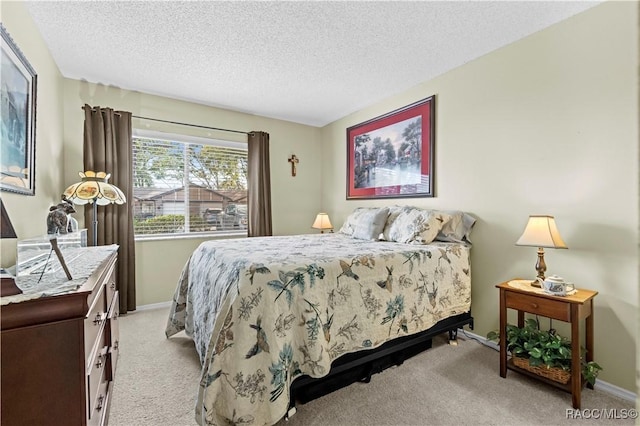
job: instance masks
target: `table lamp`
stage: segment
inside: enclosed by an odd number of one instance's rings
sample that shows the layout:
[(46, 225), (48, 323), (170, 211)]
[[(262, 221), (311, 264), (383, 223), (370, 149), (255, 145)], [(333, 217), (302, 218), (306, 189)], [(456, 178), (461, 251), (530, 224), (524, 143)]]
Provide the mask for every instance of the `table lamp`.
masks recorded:
[(537, 273), (537, 279), (531, 283), (532, 286), (541, 287), (538, 279), (544, 281), (545, 277), (544, 273), (547, 269), (544, 259), (544, 248), (553, 248), (568, 249), (565, 243), (562, 239), (557, 228), (554, 217), (547, 215), (531, 215), (523, 233), (517, 241), (515, 245), (524, 246), (531, 246), (538, 247), (538, 258), (535, 266)]
[(93, 219), (92, 223), (93, 239), (94, 246), (97, 246), (97, 205), (106, 205), (114, 203), (121, 205), (126, 202), (126, 198), (120, 189), (115, 186), (107, 182), (111, 175), (104, 172), (84, 171), (86, 172), (79, 172), (80, 177), (82, 178), (81, 182), (76, 183), (68, 187), (63, 193), (63, 197), (75, 204), (82, 205), (89, 203), (93, 204)]
[(314, 222), (311, 228), (320, 229), (322, 234), (323, 233), (325, 229), (333, 229), (333, 227), (330, 221), (329, 217), (327, 213), (318, 213)]

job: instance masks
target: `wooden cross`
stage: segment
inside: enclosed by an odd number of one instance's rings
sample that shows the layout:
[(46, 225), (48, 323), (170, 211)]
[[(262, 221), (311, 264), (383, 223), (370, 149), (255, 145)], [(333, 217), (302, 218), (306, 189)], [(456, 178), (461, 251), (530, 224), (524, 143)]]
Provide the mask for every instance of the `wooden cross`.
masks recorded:
[(298, 162), (299, 164), (299, 159), (297, 158), (295, 154), (293, 154), (288, 160), (291, 164), (291, 172), (292, 176), (296, 177), (296, 166)]

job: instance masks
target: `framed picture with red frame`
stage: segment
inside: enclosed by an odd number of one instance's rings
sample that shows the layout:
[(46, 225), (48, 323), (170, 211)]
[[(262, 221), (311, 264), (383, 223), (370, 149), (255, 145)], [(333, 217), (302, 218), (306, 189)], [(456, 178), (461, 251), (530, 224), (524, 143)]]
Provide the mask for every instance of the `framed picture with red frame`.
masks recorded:
[(347, 199), (368, 199), (414, 197), (434, 197), (434, 190), (435, 95), (359, 124), (347, 128)]

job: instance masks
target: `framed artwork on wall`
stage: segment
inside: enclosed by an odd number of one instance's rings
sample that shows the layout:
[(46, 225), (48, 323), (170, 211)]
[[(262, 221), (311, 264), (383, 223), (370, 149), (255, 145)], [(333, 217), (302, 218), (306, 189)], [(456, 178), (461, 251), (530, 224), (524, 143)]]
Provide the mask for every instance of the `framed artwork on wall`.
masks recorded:
[(4, 26), (0, 25), (1, 39), (1, 65), (0, 69), (1, 77), (0, 98), (1, 104), (0, 137), (1, 146), (0, 159), (0, 189), (12, 192), (29, 195), (35, 195), (35, 131), (36, 109), (37, 76), (35, 71), (9, 35)]
[(347, 199), (368, 199), (414, 197), (433, 197), (434, 170), (435, 114), (435, 95), (359, 124), (347, 128)]

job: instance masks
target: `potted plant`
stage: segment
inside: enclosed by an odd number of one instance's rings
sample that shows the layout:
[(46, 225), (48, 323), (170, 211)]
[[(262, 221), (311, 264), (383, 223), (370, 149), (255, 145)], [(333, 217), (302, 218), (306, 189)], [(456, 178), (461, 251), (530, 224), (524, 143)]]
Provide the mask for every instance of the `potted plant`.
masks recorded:
[[(511, 354), (515, 365), (522, 368), (564, 384), (570, 380), (572, 352), (571, 343), (568, 339), (557, 334), (554, 329), (546, 331), (540, 330), (538, 320), (530, 318), (526, 320), (523, 328), (508, 324), (506, 328), (506, 339), (507, 349)], [(582, 376), (589, 384), (594, 385), (597, 376), (602, 369), (595, 361), (586, 362), (584, 355), (585, 350), (582, 348), (581, 356)], [(499, 340), (499, 331), (492, 331), (487, 334), (487, 339), (493, 341)]]

